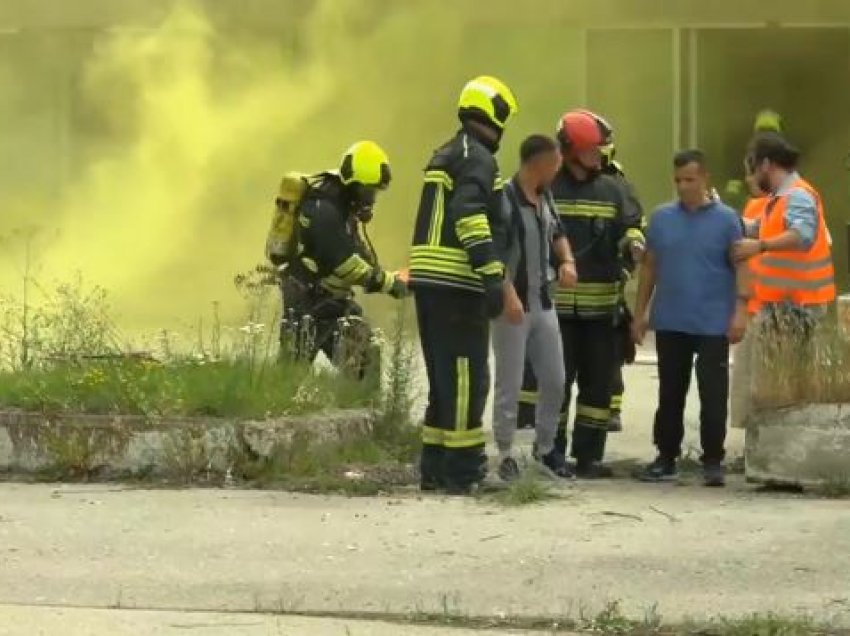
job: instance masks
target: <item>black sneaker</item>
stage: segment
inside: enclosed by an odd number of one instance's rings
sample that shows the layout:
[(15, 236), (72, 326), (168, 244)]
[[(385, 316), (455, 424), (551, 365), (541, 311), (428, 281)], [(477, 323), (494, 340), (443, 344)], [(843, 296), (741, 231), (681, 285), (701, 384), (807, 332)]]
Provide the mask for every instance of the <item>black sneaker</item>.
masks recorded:
[(645, 482), (669, 482), (678, 480), (678, 473), (675, 460), (659, 457), (636, 473), (635, 477), (639, 480)]
[(434, 492), (440, 490), (440, 485), (436, 482), (432, 481), (420, 480), (420, 491), (425, 492)]
[(703, 468), (704, 482), (706, 487), (721, 487), (725, 486), (725, 468), (721, 463), (717, 462), (717, 463), (706, 463)]
[(619, 412), (612, 413), (608, 423), (607, 431), (610, 433), (614, 433), (621, 432), (623, 429), (621, 415)]
[(564, 455), (558, 452), (555, 448), (538, 460), (556, 476), (565, 479), (574, 479), (575, 475), (567, 463)]
[(471, 496), (474, 492), (477, 485), (476, 483), (469, 483), (465, 484), (455, 483), (447, 483), (442, 490), (446, 495), (455, 496)]
[(500, 463), (497, 472), (500, 479), (506, 482), (511, 482), (516, 480), (520, 475), (520, 470), (517, 461), (512, 457), (505, 457)]
[(577, 461), (576, 468), (576, 476), (580, 479), (587, 479), (591, 480), (604, 479), (609, 479), (614, 476), (614, 472), (610, 467), (606, 466), (600, 462), (594, 461), (587, 462)]

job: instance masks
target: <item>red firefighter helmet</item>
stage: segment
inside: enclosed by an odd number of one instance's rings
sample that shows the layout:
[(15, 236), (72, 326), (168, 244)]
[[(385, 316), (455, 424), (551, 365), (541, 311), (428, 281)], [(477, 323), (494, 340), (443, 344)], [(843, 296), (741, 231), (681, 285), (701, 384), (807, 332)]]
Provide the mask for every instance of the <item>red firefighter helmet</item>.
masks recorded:
[(556, 136), (564, 147), (571, 150), (581, 151), (610, 144), (612, 139), (612, 129), (605, 119), (588, 110), (573, 110), (564, 114), (559, 122)]

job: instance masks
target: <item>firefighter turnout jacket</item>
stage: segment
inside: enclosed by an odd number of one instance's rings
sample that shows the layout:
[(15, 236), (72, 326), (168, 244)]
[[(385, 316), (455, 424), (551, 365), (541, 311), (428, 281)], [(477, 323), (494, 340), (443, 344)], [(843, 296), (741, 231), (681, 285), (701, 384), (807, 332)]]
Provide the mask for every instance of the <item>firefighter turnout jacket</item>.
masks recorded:
[(334, 297), (343, 298), (351, 296), (353, 286), (362, 286), (367, 293), (380, 292), (390, 293), (393, 289), (394, 275), (379, 268), (371, 248), (361, 238), (357, 218), (352, 214), (344, 186), (336, 173), (328, 172), (318, 176), (299, 207), (298, 254), (288, 272), (305, 283), (317, 285), (322, 291)]
[(436, 151), (425, 169), (424, 184), (415, 225), (410, 262), (410, 286), (446, 288), (482, 293), (483, 289), (482, 281), (486, 279), (502, 281), (503, 265), (498, 259), (492, 237), (491, 224), (497, 217), (500, 188), (497, 165), (493, 155), (496, 146), (477, 136), (473, 129), (463, 128), (451, 140)]
[(564, 232), (570, 242), (576, 263), (578, 283), (574, 289), (557, 289), (556, 306), (560, 318), (594, 319), (614, 317), (618, 303), (623, 261), (622, 257), (633, 241), (644, 241), (642, 226), (642, 212), (632, 192), (619, 177), (603, 173), (595, 174), (583, 181), (577, 179), (565, 168), (559, 172), (551, 188)]

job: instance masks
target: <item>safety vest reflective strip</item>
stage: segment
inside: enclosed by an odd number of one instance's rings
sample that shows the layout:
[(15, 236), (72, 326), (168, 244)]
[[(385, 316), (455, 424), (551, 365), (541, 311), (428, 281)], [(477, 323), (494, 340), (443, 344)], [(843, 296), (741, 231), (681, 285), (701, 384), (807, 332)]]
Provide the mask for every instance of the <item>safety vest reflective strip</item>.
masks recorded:
[[(758, 197), (753, 197), (748, 200), (743, 211), (743, 216), (746, 220), (763, 222), (764, 213), (770, 200), (768, 196), (762, 196)], [(753, 289), (752, 296), (747, 304), (747, 310), (750, 315), (756, 315), (760, 310), (762, 305), (756, 297)], [(755, 256), (746, 263), (751, 272), (755, 273), (754, 269), (761, 256)]]
[[(814, 244), (806, 251), (769, 252), (761, 257), (753, 266), (756, 275), (755, 294), (757, 300), (762, 303), (772, 303), (788, 301), (798, 305), (824, 304), (835, 300), (834, 269), (828, 240), (822, 201), (816, 190), (803, 179), (798, 179), (791, 188), (804, 189), (814, 197), (817, 203), (818, 226)], [(784, 233), (788, 196), (782, 195), (773, 201), (768, 207), (760, 225), (759, 239), (768, 240)]]

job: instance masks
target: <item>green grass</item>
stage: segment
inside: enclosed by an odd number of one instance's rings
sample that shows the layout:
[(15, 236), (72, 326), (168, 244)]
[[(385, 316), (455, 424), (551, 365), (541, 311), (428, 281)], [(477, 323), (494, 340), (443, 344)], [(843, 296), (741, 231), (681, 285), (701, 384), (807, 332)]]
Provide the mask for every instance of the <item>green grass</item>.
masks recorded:
[(533, 462), (523, 467), (519, 478), (511, 482), (504, 487), (493, 490), (485, 490), (480, 497), (482, 501), (509, 507), (517, 507), (537, 504), (559, 498), (552, 488), (548, 477), (544, 475)]
[[(105, 290), (87, 287), (80, 279), (49, 290), (34, 280), (26, 263), (21, 298), (0, 297), (0, 408), (55, 415), (123, 415), (150, 418), (218, 418), (249, 420), (301, 415), (339, 408), (369, 408), (374, 414), (373, 432), (367, 439), (347, 439), (323, 444), (315, 439), (288, 438), (269, 459), (259, 461), (236, 445), (229, 475), (238, 482), (314, 492), (369, 494), (408, 484), (413, 480), (411, 463), (419, 448), (417, 431), (410, 418), (414, 395), (414, 349), (406, 325), (407, 312), (401, 303), (389, 340), (383, 343), (387, 356), (382, 379), (377, 372), (359, 381), (355, 367), (346, 363), (359, 358), (362, 346), (373, 352), (381, 338), (352, 339), (337, 360), (337, 370), (322, 370), (293, 358), (290, 347), (278, 353), (279, 295), (262, 267), (236, 277), (235, 284), (247, 303), (243, 326), (222, 326), (215, 302), (211, 321), (199, 321), (195, 337), (162, 331), (157, 341), (134, 346), (122, 337), (111, 315)], [(52, 475), (63, 478), (92, 478), (106, 434), (64, 432), (40, 439), (56, 462)], [(226, 476), (210, 473), (207, 443), (194, 424), (176, 429), (166, 455), (182, 483), (214, 482)], [(286, 342), (309, 338), (310, 334), (292, 332)]]
[(519, 616), (515, 615), (489, 616), (467, 614), (456, 608), (457, 601), (443, 594), (443, 609), (405, 613), (361, 612), (320, 612), (300, 611), (296, 605), (282, 611), (284, 602), (273, 608), (257, 607), (255, 612), (346, 619), (354, 621), (380, 621), (399, 624), (400, 628), (408, 624), (449, 627), (455, 629), (482, 630), (517, 630), (545, 634), (596, 634), (606, 636), (850, 636), (850, 630), (804, 618), (783, 616), (769, 613), (732, 618), (714, 618), (709, 620), (672, 623), (664, 622), (655, 607), (648, 608), (642, 620), (629, 619), (623, 615), (618, 601), (611, 601), (594, 616)]
[(188, 416), (257, 419), (310, 412), (328, 408), (362, 407), (370, 405), (377, 397), (368, 383), (361, 383), (342, 374), (315, 371), (294, 362), (269, 363), (258, 368), (249, 360), (237, 358), (206, 361), (202, 360), (178, 359), (163, 363), (118, 358), (113, 360), (66, 363), (0, 372), (0, 407), (47, 413), (119, 414), (158, 417), (179, 417)]

